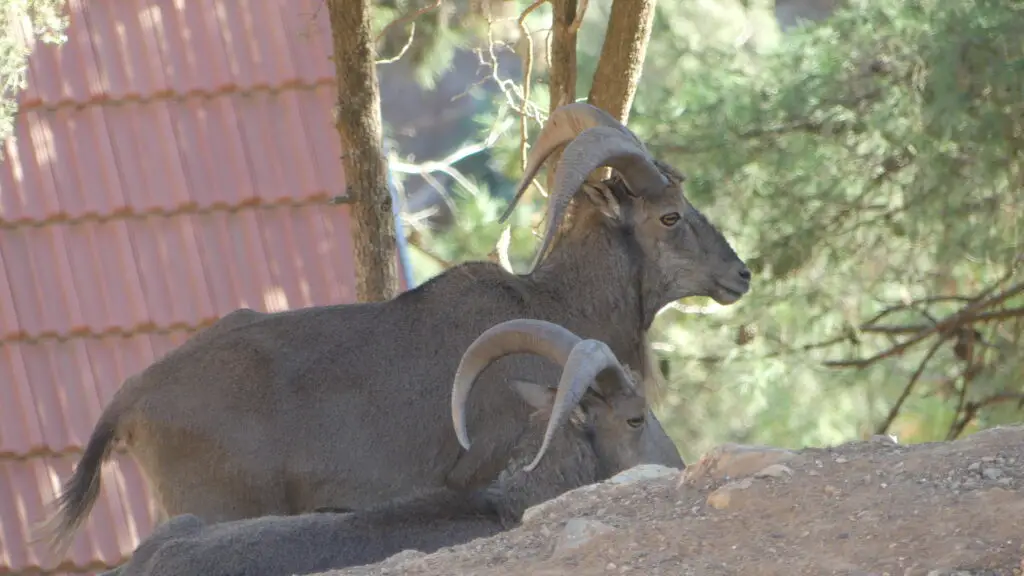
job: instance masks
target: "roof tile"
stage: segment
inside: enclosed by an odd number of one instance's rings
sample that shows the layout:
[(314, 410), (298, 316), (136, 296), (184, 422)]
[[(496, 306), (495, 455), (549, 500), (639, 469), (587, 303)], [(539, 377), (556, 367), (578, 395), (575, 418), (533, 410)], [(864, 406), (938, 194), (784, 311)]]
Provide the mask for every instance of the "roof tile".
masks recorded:
[[(102, 222), (86, 222), (69, 226), (0, 230), (4, 261), (21, 262), (11, 282), (21, 330), (34, 339), (46, 335), (63, 339), (86, 328), (93, 335), (203, 326), (241, 306), (267, 312), (355, 299), (348, 207), (278, 206), (239, 212), (146, 217)], [(18, 400), (16, 410), (30, 410), (22, 416), (0, 426), (0, 453), (24, 454), (46, 448), (59, 451), (80, 449), (100, 412), (79, 408), (92, 396), (105, 403), (111, 396), (94, 390), (96, 386), (118, 384), (170, 348), (132, 350), (134, 371), (115, 370), (102, 379), (95, 375), (108, 362), (120, 367), (124, 361), (84, 353), (73, 338), (52, 349), (50, 341), (13, 343), (14, 334), (4, 334), (4, 360), (0, 365), (0, 381), (12, 382)], [(76, 371), (91, 368), (96, 379), (83, 375), (68, 379), (73, 372), (54, 373), (63, 366), (61, 358), (76, 358)], [(70, 267), (62, 267), (55, 254), (70, 254)], [(38, 291), (48, 286), (69, 298)]]
[[(83, 528), (77, 532), (61, 568), (110, 566), (120, 562), (124, 556), (131, 553), (139, 537), (149, 532), (154, 522), (150, 507), (149, 493), (136, 463), (125, 455), (115, 454), (110, 463), (104, 466), (103, 482), (99, 498)], [(14, 567), (15, 571), (54, 567), (43, 543), (34, 541), (35, 529), (51, 512), (50, 504), (54, 497), (56, 484), (70, 475), (77, 456), (62, 455), (20, 460), (0, 461), (0, 514), (5, 520), (0, 526), (4, 546), (0, 550), (0, 566)]]
[[(152, 315), (146, 306), (143, 281), (140, 269), (143, 263), (134, 250), (129, 222), (123, 219), (97, 222), (83, 222), (65, 227), (89, 249), (80, 262), (76, 260), (74, 266), (74, 280), (67, 287), (79, 296), (80, 305), (87, 316), (86, 324), (90, 333), (99, 334), (106, 332), (142, 329), (152, 324)], [(69, 251), (74, 250), (69, 243)], [(69, 328), (62, 329), (70, 333)]]
[(131, 97), (148, 99), (160, 94), (168, 92), (169, 83), (166, 76), (167, 68), (160, 54), (160, 42), (153, 17), (156, 7), (153, 3), (137, 0), (129, 0), (120, 2), (109, 2), (112, 8), (110, 16), (120, 28), (118, 49), (125, 59), (125, 69), (127, 73), (125, 97)]
[[(10, 282), (0, 282), (0, 335), (10, 335), (13, 337), (20, 337), (23, 333), (18, 316), (17, 308), (15, 304), (11, 290)], [(0, 249), (0, 273), (7, 277), (19, 270), (13, 267), (8, 267), (5, 261), (4, 251)]]
[[(239, 129), (240, 120), (233, 106), (233, 100), (228, 98), (217, 98), (207, 101), (190, 97), (178, 111), (182, 116), (181, 123), (192, 122), (196, 125), (198, 151), (209, 152), (203, 154), (205, 170), (193, 172), (192, 189), (204, 191), (201, 199), (205, 205), (237, 205), (256, 202), (254, 182), (249, 172)], [(274, 162), (274, 158), (263, 158), (263, 162)]]
[(182, 331), (163, 335), (108, 336), (101, 339), (50, 340), (37, 343), (6, 343), (0, 347), (0, 380), (13, 384), (13, 402), (3, 402), (0, 412), (5, 418), (0, 424), (0, 454), (16, 454), (77, 452), (83, 449), (102, 410), (126, 378), (138, 372), (185, 340), (189, 332)]
[(64, 218), (79, 219), (227, 206), (236, 207), (256, 202), (273, 203), (339, 195), (344, 192), (339, 137), (325, 112), (333, 106), (334, 88), (327, 86), (274, 93), (188, 98), (181, 101), (160, 101), (32, 111), (19, 123), (18, 146), (7, 145), (10, 156), (0, 166), (0, 181), (5, 192), (0, 198), (0, 227)]
[(38, 417), (33, 389), (26, 367), (26, 363), (19, 345), (11, 344), (0, 347), (0, 382), (5, 383), (4, 401), (0, 405), (0, 413), (3, 417), (0, 421), (0, 454), (9, 455), (20, 455), (42, 450), (46, 447), (41, 424)]
[[(72, 1), (68, 43), (58, 46), (36, 43), (29, 60), (30, 88), (21, 95), (15, 140), (4, 143), (6, 154), (0, 170), (0, 404), (0, 573), (36, 570), (42, 548), (28, 543), (28, 527), (39, 520), (58, 483), (67, 478), (104, 406), (125, 380), (180, 344), (197, 329), (242, 306), (267, 311), (353, 301), (355, 278), (348, 206), (327, 206), (327, 198), (345, 193), (340, 142), (330, 117), (335, 101), (328, 18), (320, 0), (111, 0), (103, 2)], [(60, 570), (97, 570), (120, 562), (152, 528), (146, 484), (135, 462), (120, 453), (105, 467), (101, 496)]]
[(42, 123), (38, 112), (29, 111), (23, 114), (23, 120), (15, 123), (14, 134), (17, 140), (9, 139), (5, 144), (5, 158), (0, 164), (0, 189), (4, 190), (0, 197), (0, 222), (10, 222), (22, 220), (41, 220), (60, 216), (61, 209), (51, 167), (54, 157), (52, 146), (52, 137), (47, 126)]
[(309, 141), (309, 152), (315, 160), (316, 169), (314, 173), (320, 176), (318, 189), (325, 190), (331, 196), (345, 195), (344, 183), (345, 179), (343, 164), (340, 160), (343, 152), (337, 132), (318, 110), (332, 110), (335, 102), (335, 88), (323, 86), (303, 95), (300, 99), (299, 113), (301, 114)]
[(267, 2), (260, 0), (181, 0), (89, 2), (83, 10), (84, 0), (71, 1), (71, 25), (67, 31), (68, 40), (63, 47), (31, 40), (33, 55), (29, 63), (29, 85), (22, 97), (21, 107), (28, 110), (43, 104), (52, 106), (101, 100), (148, 99), (164, 94), (212, 93), (234, 88), (248, 90), (257, 87), (329, 81), (335, 72), (329, 58), (332, 48), (327, 14), (316, 0), (302, 0)]
[(188, 326), (216, 319), (210, 300), (202, 261), (193, 230), (195, 222), (195, 216), (182, 216), (171, 218), (160, 216), (150, 216), (142, 219), (132, 219), (127, 222), (131, 237), (130, 243), (134, 248), (142, 285), (142, 290), (152, 322), (161, 327)]

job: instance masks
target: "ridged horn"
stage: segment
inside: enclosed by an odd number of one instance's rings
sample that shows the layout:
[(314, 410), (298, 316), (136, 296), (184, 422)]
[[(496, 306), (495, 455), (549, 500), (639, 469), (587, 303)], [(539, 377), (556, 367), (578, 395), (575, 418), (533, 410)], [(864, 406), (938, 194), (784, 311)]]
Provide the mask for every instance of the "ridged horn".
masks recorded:
[(587, 339), (578, 342), (571, 352), (563, 370), (541, 447), (534, 459), (524, 470), (530, 472), (537, 466), (546, 452), (555, 434), (568, 420), (573, 410), (577, 407), (588, 387), (593, 387), (597, 390), (596, 379), (599, 374), (609, 369), (613, 370), (620, 385), (631, 388), (631, 380), (614, 354), (606, 344), (598, 340)]
[(497, 359), (513, 353), (535, 353), (548, 358), (563, 367), (554, 402), (542, 445), (533, 461), (525, 469), (532, 472), (546, 452), (555, 434), (566, 422), (588, 388), (595, 385), (597, 376), (608, 368), (613, 370), (620, 385), (632, 388), (632, 381), (610, 348), (600, 341), (581, 338), (563, 326), (542, 320), (528, 319), (515, 319), (498, 324), (481, 334), (467, 349), (456, 373), (452, 394), (452, 420), (460, 444), (467, 450), (470, 445), (466, 428), (465, 407), (470, 391), (480, 373)]
[(547, 159), (561, 146), (566, 144), (574, 139), (585, 130), (599, 126), (605, 126), (618, 129), (636, 141), (635, 135), (608, 113), (602, 109), (585, 102), (575, 102), (555, 108), (543, 126), (529, 153), (526, 169), (517, 187), (515, 195), (499, 219), (499, 223), (505, 222)]
[(576, 335), (558, 324), (534, 319), (513, 319), (498, 324), (485, 331), (472, 342), (464, 353), (454, 378), (451, 401), (453, 425), (460, 443), (467, 450), (470, 445), (466, 428), (465, 407), (472, 388), (481, 372), (494, 362), (507, 355), (518, 353), (532, 353), (541, 355), (564, 367), (573, 348), (581, 339)]
[(544, 238), (534, 257), (529, 272), (534, 270), (545, 255), (572, 199), (583, 184), (591, 171), (603, 166), (612, 167), (620, 173), (628, 187), (636, 194), (647, 188), (655, 187), (663, 188), (669, 185), (669, 181), (660, 170), (644, 146), (637, 139), (624, 137), (621, 130), (605, 126), (598, 126), (584, 131), (565, 147), (555, 173), (555, 187), (549, 196), (548, 218)]

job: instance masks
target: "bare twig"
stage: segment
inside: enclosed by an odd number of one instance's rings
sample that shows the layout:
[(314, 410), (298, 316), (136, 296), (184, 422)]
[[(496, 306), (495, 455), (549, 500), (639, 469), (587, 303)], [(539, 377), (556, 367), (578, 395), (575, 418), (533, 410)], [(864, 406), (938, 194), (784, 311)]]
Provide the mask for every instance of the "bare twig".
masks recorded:
[(402, 16), (393, 20), (384, 26), (375, 38), (374, 43), (379, 42), (390, 29), (415, 19), (424, 14), (441, 6), (443, 0), (436, 0), (432, 3), (408, 14)]
[(950, 296), (940, 296), (917, 299), (897, 305), (890, 306), (880, 312), (875, 316), (863, 323), (864, 326), (870, 326), (891, 314), (918, 306), (936, 303), (953, 302), (964, 302), (968, 303), (972, 301), (971, 297), (959, 295), (952, 295)]
[(508, 272), (513, 273), (514, 271), (511, 264), (510, 259), (508, 254), (511, 240), (511, 226), (505, 226), (496, 244), (494, 252), (500, 265)]
[(951, 426), (946, 438), (949, 440), (954, 440), (961, 435), (966, 428), (977, 416), (979, 412), (983, 409), (993, 405), (1008, 402), (1018, 402), (1018, 409), (1024, 408), (1024, 393), (1014, 392), (1004, 392), (992, 395), (978, 401), (968, 402), (962, 417), (956, 420)]
[(385, 59), (376, 60), (376, 64), (387, 64), (399, 61), (406, 53), (413, 43), (415, 36), (416, 25), (413, 21), (410, 26), (410, 30), (408, 38), (406, 42), (395, 56)]
[(922, 375), (928, 363), (937, 352), (945, 341), (945, 338), (940, 336), (930, 348), (922, 360), (906, 385), (900, 396), (890, 409), (889, 413), (885, 419), (876, 429), (876, 434), (886, 434), (889, 428), (895, 420), (904, 404)]
[(500, 44), (494, 38), (493, 26), (495, 22), (488, 13), (487, 42), (487, 56), (485, 57), (482, 50), (477, 50), (480, 65), (490, 69), (490, 79), (494, 81), (502, 92), (510, 108), (520, 115), (525, 116), (541, 124), (545, 121), (545, 116), (537, 105), (525, 99), (521, 88), (512, 81), (501, 77), (495, 47)]
[(569, 28), (570, 34), (576, 34), (580, 28), (588, 6), (589, 0), (579, 0), (579, 3), (576, 15)]
[(389, 159), (389, 168), (398, 173), (423, 175), (435, 172), (440, 172), (446, 174), (466, 189), (472, 192), (476, 190), (475, 186), (457, 169), (452, 165), (466, 158), (492, 147), (500, 135), (511, 126), (512, 118), (503, 118), (492, 127), (487, 137), (484, 141), (467, 145), (449, 154), (441, 160), (424, 162), (415, 164), (403, 162), (396, 159)]
[(442, 0), (436, 0), (431, 4), (423, 7), (417, 10), (393, 20), (384, 26), (374, 39), (374, 44), (377, 44), (386, 34), (391, 29), (407, 22), (411, 24), (408, 38), (402, 47), (396, 55), (390, 58), (377, 60), (375, 64), (386, 64), (396, 62), (402, 58), (412, 45), (415, 37), (416, 26), (415, 19), (424, 14), (441, 6)]
[[(965, 323), (971, 324), (1005, 320), (1020, 317), (1024, 317), (1024, 308), (1012, 308), (991, 312), (980, 313), (965, 319)], [(869, 333), (890, 334), (896, 335), (916, 333), (931, 327), (927, 325), (915, 324), (917, 325), (877, 326), (864, 325), (860, 329), (861, 332)]]
[[(549, 0), (536, 0), (521, 13), (517, 21), (518, 26), (527, 44), (523, 75), (523, 100), (530, 102), (530, 93), (532, 85), (532, 75), (534, 52), (532, 35), (524, 22), (530, 13)], [(521, 134), (520, 151), (521, 169), (526, 171), (527, 159), (528, 125), (526, 115), (520, 115), (520, 130)]]
[(453, 267), (455, 264), (438, 256), (423, 246), (417, 235), (410, 235), (407, 239), (407, 243), (443, 269), (447, 269)]
[[(1003, 317), (1004, 312), (983, 313), (982, 310), (993, 308), (1012, 298), (1024, 293), (1024, 282), (1015, 285), (993, 296), (987, 296), (993, 292), (993, 287), (1005, 281), (1006, 277), (983, 291), (972, 299), (972, 303), (964, 307), (960, 311), (949, 316), (931, 326), (923, 327), (909, 338), (885, 350), (867, 358), (850, 360), (828, 361), (823, 364), (832, 367), (846, 367), (863, 368), (883, 359), (901, 354), (912, 346), (937, 333), (945, 335), (964, 324), (973, 323), (980, 315), (985, 314), (987, 319), (998, 319)], [(867, 330), (861, 330), (883, 332), (882, 327), (871, 327)], [(1008, 318), (1016, 317), (1013, 315), (1004, 315)]]

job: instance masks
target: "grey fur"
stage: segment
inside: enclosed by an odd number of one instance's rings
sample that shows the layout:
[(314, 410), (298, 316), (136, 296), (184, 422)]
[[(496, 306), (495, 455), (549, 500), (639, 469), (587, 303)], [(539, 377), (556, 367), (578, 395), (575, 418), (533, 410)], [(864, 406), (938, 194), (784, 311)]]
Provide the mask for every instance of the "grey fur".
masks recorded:
[(209, 525), (193, 514), (178, 515), (159, 527), (137, 547), (129, 561), (111, 573), (121, 576), (173, 576), (191, 574), (210, 576), (282, 576), (304, 574), (374, 563), (410, 548), (425, 553), (494, 535), (519, 524), (526, 509), (573, 489), (604, 480), (630, 466), (627, 458), (601, 448), (592, 430), (613, 427), (626, 428), (626, 421), (638, 413), (618, 400), (607, 401), (597, 396), (596, 389), (588, 391), (568, 424), (552, 440), (547, 455), (532, 472), (524, 467), (543, 442), (547, 420), (556, 399), (551, 388), (519, 381), (512, 387), (534, 410), (524, 432), (517, 440), (508, 466), (491, 486), (465, 494), (443, 489), (400, 499), (351, 513), (309, 513), (300, 515), (268, 516)]
[[(477, 335), (506, 319), (533, 318), (555, 322), (582, 336), (605, 342), (619, 359), (642, 372), (645, 384), (652, 379), (645, 334), (659, 308), (687, 296), (705, 295), (729, 305), (749, 289), (749, 271), (722, 235), (682, 195), (680, 174), (649, 157), (624, 126), (613, 127), (587, 107), (570, 105), (554, 111), (538, 142), (571, 124), (579, 137), (554, 139), (567, 145), (555, 173), (561, 188), (552, 191), (551, 245), (530, 275), (515, 275), (490, 262), (466, 262), (389, 301), (314, 307), (267, 314), (245, 309), (234, 311), (125, 382), (103, 412), (83, 456), (59, 498), (60, 514), (51, 519), (51, 543), (60, 554), (90, 510), (98, 491), (101, 464), (115, 441), (123, 441), (148, 477), (152, 492), (169, 516), (192, 512), (210, 523), (273, 514), (295, 514), (326, 507), (361, 509), (423, 490), (445, 486), (470, 490), (490, 483), (503, 468), (528, 415), (507, 384), (515, 378), (533, 382), (556, 382), (558, 367), (542, 357), (515, 355), (501, 359), (482, 373), (467, 406), (468, 428), (476, 440), (464, 451), (448, 421), (450, 383), (464, 351)], [(599, 165), (614, 166), (622, 176), (597, 183), (582, 181)], [(551, 153), (547, 145), (534, 156)]]

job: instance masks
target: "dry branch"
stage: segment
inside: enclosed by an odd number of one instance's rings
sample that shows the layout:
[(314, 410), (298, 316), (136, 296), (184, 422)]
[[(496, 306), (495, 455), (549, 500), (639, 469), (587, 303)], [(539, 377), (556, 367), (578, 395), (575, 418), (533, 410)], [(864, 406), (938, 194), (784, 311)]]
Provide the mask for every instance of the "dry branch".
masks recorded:
[[(534, 54), (532, 34), (525, 24), (525, 19), (537, 8), (549, 0), (536, 0), (522, 12), (517, 20), (518, 27), (527, 45), (527, 49), (524, 60), (523, 83), (523, 100), (529, 102), (532, 83), (532, 74)], [(520, 115), (520, 130), (521, 134), (520, 151), (521, 169), (525, 171), (527, 163), (528, 132), (526, 115)]]
[[(439, 160), (419, 163), (407, 163), (394, 159), (390, 160), (389, 165), (392, 171), (400, 173), (424, 176), (434, 172), (444, 173), (469, 191), (475, 192), (477, 188), (453, 165), (468, 157), (488, 149), (492, 147), (500, 135), (510, 127), (512, 120), (508, 118), (503, 118), (494, 124), (484, 141), (466, 145), (451, 153)], [(438, 189), (444, 196), (448, 193), (444, 190)]]
[(938, 338), (928, 351), (911, 377), (900, 396), (890, 409), (884, 421), (876, 428), (876, 434), (886, 434), (889, 428), (899, 414), (903, 405), (912, 392), (927, 366), (927, 365), (941, 347), (945, 340), (944, 338)]
[(390, 58), (377, 60), (375, 64), (386, 64), (396, 62), (401, 59), (413, 44), (415, 37), (416, 26), (415, 19), (424, 14), (441, 6), (442, 0), (436, 0), (432, 4), (428, 5), (408, 14), (402, 16), (393, 20), (384, 26), (374, 39), (374, 44), (380, 42), (389, 30), (407, 22), (410, 23), (409, 35), (406, 41), (395, 56)]
[(977, 416), (982, 409), (998, 404), (1008, 402), (1017, 402), (1019, 410), (1024, 408), (1024, 393), (1003, 392), (992, 395), (978, 401), (968, 402), (961, 416), (954, 421), (947, 436), (947, 440), (954, 440), (960, 436), (966, 428)]
[(441, 6), (442, 0), (436, 0), (431, 4), (423, 7), (417, 10), (402, 16), (393, 20), (384, 26), (374, 39), (375, 43), (379, 42), (389, 30), (406, 22), (412, 22), (413, 28), (415, 25), (415, 19), (424, 14)]
[[(860, 332), (891, 334), (913, 334), (912, 336), (884, 350), (866, 358), (831, 361), (824, 362), (826, 366), (841, 368), (849, 367), (863, 368), (889, 357), (900, 355), (916, 344), (935, 334), (946, 338), (958, 329), (976, 323), (1016, 317), (1024, 314), (1024, 309), (1018, 308), (1007, 310), (990, 311), (1015, 297), (1024, 293), (1024, 281), (993, 295), (993, 286), (971, 299), (970, 303), (964, 306), (957, 312), (930, 325), (912, 326), (880, 326), (869, 324), (859, 327)], [(906, 304), (896, 307), (902, 309), (911, 308), (913, 304)], [(1001, 284), (1005, 279), (993, 285)]]

